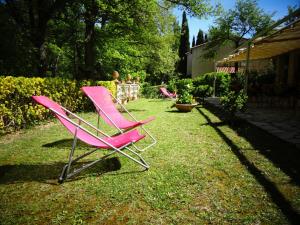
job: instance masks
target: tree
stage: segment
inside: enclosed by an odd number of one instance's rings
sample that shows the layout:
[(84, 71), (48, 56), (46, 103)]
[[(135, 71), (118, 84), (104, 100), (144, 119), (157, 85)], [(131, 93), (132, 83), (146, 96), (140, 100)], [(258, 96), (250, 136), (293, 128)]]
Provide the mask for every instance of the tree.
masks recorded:
[(44, 76), (47, 70), (46, 53), (46, 39), (47, 35), (48, 23), (58, 12), (64, 8), (68, 0), (39, 0), (25, 1), (9, 0), (5, 1), (8, 11), (18, 26), (18, 28), (22, 30), (22, 34), (33, 44), (38, 64), (37, 65), (37, 72), (40, 76)]
[[(294, 13), (296, 11), (300, 9), (300, 6), (294, 5), (295, 6), (290, 6), (289, 4), (288, 9), (288, 15), (290, 15)], [(290, 19), (284, 24), (288, 25), (293, 22), (300, 18), (300, 13), (297, 13), (299, 14), (292, 17), (290, 17)]]
[[(235, 8), (225, 12), (219, 17), (216, 20), (215, 24), (209, 31), (210, 41), (206, 48), (210, 51), (208, 55), (213, 56), (221, 45), (225, 44), (228, 41), (232, 41), (236, 49), (243, 42), (246, 37), (253, 37), (257, 33), (264, 30), (272, 24), (272, 19), (273, 14), (268, 14), (263, 11), (258, 5), (257, 0), (238, 0), (235, 5)], [(238, 66), (236, 63), (235, 68), (237, 72)]]
[(202, 30), (200, 28), (197, 35), (196, 45), (199, 45), (204, 43), (205, 42), (204, 39), (204, 35)]
[(193, 36), (192, 42), (192, 46), (193, 48), (196, 44), (195, 41), (195, 37)]
[(109, 79), (112, 70), (119, 70), (121, 75), (139, 71), (144, 71), (148, 73), (149, 81), (156, 82), (163, 78), (167, 80), (174, 74), (178, 59), (178, 48), (181, 36), (180, 27), (172, 13), (173, 7), (185, 8), (190, 15), (202, 16), (210, 10), (206, 0), (166, 0), (162, 1), (156, 0), (85, 0), (81, 1), (59, 0), (8, 0), (0, 2), (0, 74), (5, 74), (29, 76), (60, 76), (78, 79)]
[(208, 42), (208, 35), (206, 33), (204, 36), (204, 43)]
[(186, 53), (190, 51), (189, 34), (189, 28), (185, 10), (183, 13), (182, 20), (181, 32), (179, 50), (179, 59), (177, 71), (182, 75), (182, 79), (183, 78), (187, 77), (187, 72), (186, 74), (187, 68), (187, 58)]

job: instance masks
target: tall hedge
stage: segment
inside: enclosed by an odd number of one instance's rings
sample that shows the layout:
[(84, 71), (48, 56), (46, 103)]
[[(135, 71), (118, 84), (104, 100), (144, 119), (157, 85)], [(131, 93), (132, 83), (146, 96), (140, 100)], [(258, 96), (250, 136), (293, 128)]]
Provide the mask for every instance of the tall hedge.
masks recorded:
[(203, 85), (207, 85), (212, 88), (213, 88), (214, 84), (214, 80), (216, 79), (215, 87), (216, 89), (216, 96), (222, 96), (226, 94), (229, 90), (229, 88), (231, 80), (231, 76), (229, 73), (221, 72), (210, 72), (212, 73), (207, 73), (199, 76), (193, 80), (193, 84), (195, 87), (196, 88)]
[(116, 87), (114, 82), (110, 81), (93, 81), (87, 80), (79, 81), (60, 78), (36, 78), (14, 77), (9, 76), (3, 77), (0, 76), (0, 134), (2, 134), (35, 124), (39, 121), (49, 117), (50, 115), (49, 111), (43, 107), (34, 103), (32, 100), (31, 96), (36, 95), (44, 95), (61, 104), (65, 107), (72, 111), (79, 111), (91, 109), (92, 105), (90, 101), (83, 94), (80, 89), (83, 86), (97, 85), (106, 87), (111, 91), (113, 95), (116, 95)]

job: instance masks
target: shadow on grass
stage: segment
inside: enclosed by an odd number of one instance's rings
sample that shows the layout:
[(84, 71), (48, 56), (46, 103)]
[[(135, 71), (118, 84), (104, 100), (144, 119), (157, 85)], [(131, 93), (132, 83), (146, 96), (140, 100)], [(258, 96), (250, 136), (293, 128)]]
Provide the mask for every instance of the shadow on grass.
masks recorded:
[[(291, 178), (291, 182), (292, 182), (300, 187), (300, 179), (299, 181), (300, 173), (300, 165), (299, 161), (300, 155), (300, 150), (293, 145), (284, 141), (249, 123), (244, 120), (238, 120), (238, 122), (231, 124), (229, 124), (225, 121), (217, 123), (214, 123), (214, 126), (219, 126), (228, 125), (232, 129), (240, 136), (244, 137), (251, 145), (263, 155), (271, 161), (275, 166), (279, 168), (287, 175)], [(221, 110), (208, 105), (204, 106), (211, 112), (222, 120), (225, 120), (224, 115)]]
[[(241, 136), (245, 137), (252, 145), (255, 149), (259, 150), (261, 154), (266, 155), (275, 165), (285, 169), (286, 174), (290, 176), (292, 180), (296, 181), (295, 177), (299, 172), (299, 164), (297, 167), (293, 166), (289, 167), (286, 161), (287, 160), (292, 157), (299, 159), (298, 153), (293, 155), (294, 151), (292, 149), (285, 151), (292, 147), (286, 145), (288, 144), (282, 142), (280, 146), (276, 146), (278, 145), (280, 140), (276, 140), (277, 138), (270, 136), (264, 132), (253, 127), (248, 125), (244, 122), (239, 125), (235, 124), (232, 128)], [(236, 144), (229, 138), (226, 135), (219, 127), (221, 125), (213, 123), (209, 117), (202, 111), (200, 107), (197, 107), (197, 109), (202, 116), (207, 120), (207, 124), (214, 128), (218, 135), (222, 138), (239, 160), (255, 178), (262, 186), (269, 195), (274, 203), (278, 206), (291, 224), (299, 224), (300, 218), (299, 213), (295, 210), (291, 204), (284, 196), (279, 190), (275, 184), (264, 175), (262, 171), (257, 168), (254, 163), (249, 160), (242, 152)], [(208, 109), (217, 116), (219, 115), (220, 111), (218, 112), (210, 108)], [(286, 146), (283, 149), (283, 143)], [(267, 148), (270, 151), (266, 151)], [(297, 170), (295, 171), (295, 167)]]
[[(127, 109), (129, 113), (130, 111), (130, 113), (133, 112), (144, 112), (148, 110), (142, 109)], [(121, 109), (119, 109), (119, 112), (123, 114), (127, 114), (127, 112), (125, 110)]]
[(144, 112), (148, 110), (142, 109), (126, 109), (130, 112)]
[[(34, 181), (51, 184), (56, 184), (58, 178), (65, 163), (59, 162), (47, 164), (30, 164), (8, 165), (4, 165), (0, 166), (0, 184), (6, 184), (27, 182)], [(121, 169), (121, 163), (117, 157), (113, 157), (111, 158), (107, 158), (93, 166), (89, 168), (73, 178), (66, 181), (66, 182), (81, 179), (88, 176), (94, 175), (98, 176), (108, 172), (117, 171)], [(74, 164), (75, 167), (80, 167), (92, 161), (87, 161), (85, 162), (79, 162)]]
[[(42, 145), (42, 147), (49, 148), (64, 148), (71, 149), (73, 143), (73, 139), (60, 139), (62, 140), (55, 141), (51, 143), (49, 143)], [(81, 148), (85, 147), (86, 148), (90, 148), (90, 146), (84, 143), (79, 140), (77, 140), (77, 145), (76, 143), (77, 148)]]
[(186, 114), (187, 112), (180, 111), (178, 110), (169, 110), (164, 112), (173, 113), (181, 113)]
[(152, 99), (148, 101), (151, 102), (159, 102), (170, 101), (171, 103), (172, 99)]

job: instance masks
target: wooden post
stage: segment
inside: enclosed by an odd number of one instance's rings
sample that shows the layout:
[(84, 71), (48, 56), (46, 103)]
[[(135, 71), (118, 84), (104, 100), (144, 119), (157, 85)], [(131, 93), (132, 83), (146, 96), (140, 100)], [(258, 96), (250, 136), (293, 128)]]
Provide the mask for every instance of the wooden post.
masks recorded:
[(247, 57), (246, 61), (245, 76), (245, 83), (244, 90), (245, 94), (247, 94), (248, 82), (249, 66), (250, 54), (251, 46), (251, 42), (249, 42), (247, 48)]
[(297, 69), (296, 68), (297, 64), (296, 66), (297, 60), (297, 54), (294, 52), (290, 52), (289, 57), (289, 61), (288, 74), (287, 83), (289, 87), (293, 87), (296, 86), (296, 78), (295, 80), (296, 76), (295, 77), (296, 73)]

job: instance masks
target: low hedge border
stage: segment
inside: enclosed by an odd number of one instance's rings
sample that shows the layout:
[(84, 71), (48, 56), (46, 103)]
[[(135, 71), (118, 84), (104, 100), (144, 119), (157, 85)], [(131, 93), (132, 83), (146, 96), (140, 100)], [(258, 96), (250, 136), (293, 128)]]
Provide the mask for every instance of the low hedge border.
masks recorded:
[(51, 113), (43, 107), (34, 103), (31, 98), (32, 95), (45, 95), (72, 111), (80, 111), (89, 110), (93, 107), (90, 100), (87, 99), (83, 94), (80, 89), (83, 86), (90, 86), (95, 85), (104, 86), (109, 89), (114, 96), (116, 95), (116, 84), (112, 81), (97, 81), (85, 80), (79, 81), (60, 78), (37, 78), (39, 77), (32, 78), (5, 76), (0, 76), (0, 135), (36, 124), (40, 121), (50, 117)]

